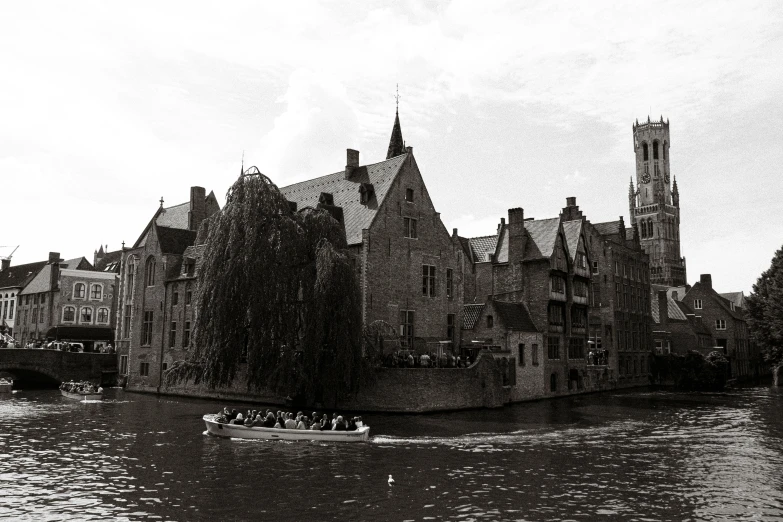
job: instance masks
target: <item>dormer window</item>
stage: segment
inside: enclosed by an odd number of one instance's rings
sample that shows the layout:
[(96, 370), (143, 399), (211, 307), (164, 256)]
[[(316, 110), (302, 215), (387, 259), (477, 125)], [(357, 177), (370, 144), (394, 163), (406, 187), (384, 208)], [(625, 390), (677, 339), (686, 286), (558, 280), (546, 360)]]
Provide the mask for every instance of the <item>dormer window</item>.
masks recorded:
[(364, 205), (368, 204), (370, 200), (374, 194), (374, 186), (370, 183), (361, 183), (359, 190), (360, 194), (360, 202)]
[(319, 204), (324, 205), (330, 206), (334, 206), (334, 202), (333, 195), (330, 193), (322, 192), (320, 195), (319, 200)]

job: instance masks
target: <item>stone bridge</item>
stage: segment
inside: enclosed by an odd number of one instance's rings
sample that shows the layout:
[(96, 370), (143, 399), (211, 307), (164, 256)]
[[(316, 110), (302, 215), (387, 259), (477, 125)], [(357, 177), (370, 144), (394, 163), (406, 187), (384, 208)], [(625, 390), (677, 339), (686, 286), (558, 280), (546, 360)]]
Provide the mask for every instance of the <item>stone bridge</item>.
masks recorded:
[(117, 375), (117, 354), (80, 353), (43, 349), (0, 349), (0, 375), (11, 375), (15, 380), (15, 389), (24, 382), (39, 386), (43, 385), (47, 386), (58, 385), (61, 381), (78, 380), (87, 380), (100, 383), (105, 385), (113, 383)]

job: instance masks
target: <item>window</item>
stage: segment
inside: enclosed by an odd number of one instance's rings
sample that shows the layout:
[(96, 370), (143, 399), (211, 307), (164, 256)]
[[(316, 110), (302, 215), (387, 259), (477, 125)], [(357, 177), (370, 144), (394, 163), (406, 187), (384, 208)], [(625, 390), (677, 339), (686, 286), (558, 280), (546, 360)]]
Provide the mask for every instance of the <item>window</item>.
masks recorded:
[(548, 344), (548, 359), (560, 359), (559, 348), (560, 348), (559, 337), (555, 336), (550, 336), (547, 338)]
[(168, 370), (168, 362), (163, 362), (162, 365), (162, 371), (165, 372)]
[(494, 317), (491, 315), (487, 315), (486, 320), (487, 328), (493, 328), (494, 326)]
[(435, 297), (436, 293), (436, 267), (431, 265), (423, 265), (422, 276), (422, 296)]
[(187, 305), (191, 305), (192, 299), (192, 291), (187, 289), (185, 299), (185, 304)]
[(519, 366), (525, 366), (525, 344), (523, 343), (519, 343), (518, 346), (518, 356)]
[(183, 347), (187, 349), (190, 345), (191, 324), (190, 321), (186, 321), (185, 324), (183, 335)]
[(33, 324), (37, 323), (37, 318), (38, 310), (37, 308), (33, 308), (32, 310), (31, 319), (31, 323)]
[(130, 330), (132, 310), (132, 306), (128, 304), (129, 305), (125, 305), (124, 309), (123, 330), (124, 338), (130, 337)]
[(95, 284), (91, 285), (91, 296), (90, 294), (91, 299), (96, 300), (101, 300), (102, 298), (102, 285), (98, 284)]
[(550, 304), (548, 309), (549, 321), (550, 325), (562, 326), (564, 323), (563, 315), (564, 317), (563, 308), (564, 307), (553, 304)]
[(453, 298), (453, 270), (450, 268), (446, 268), (446, 298)]
[(141, 345), (146, 346), (150, 346), (152, 338), (153, 318), (153, 311), (144, 311), (141, 340)]
[(574, 280), (574, 295), (581, 297), (588, 297), (588, 287), (586, 282), (579, 280)]
[(404, 217), (404, 238), (417, 238), (417, 220), (413, 218)]
[(133, 291), (134, 281), (136, 266), (136, 261), (134, 256), (129, 256), (126, 271), (126, 286), (125, 290), (126, 294), (126, 300), (130, 301)]
[(565, 282), (563, 278), (556, 276), (551, 276), (550, 279), (551, 288), (551, 292), (555, 293), (564, 294), (565, 292)]
[(578, 268), (582, 268), (583, 269), (587, 268), (586, 259), (586, 255), (582, 252), (577, 252), (576, 257), (576, 263)]
[(105, 324), (109, 322), (109, 309), (104, 307), (102, 307), (97, 310), (96, 321), (97, 323), (101, 323)]
[(172, 348), (176, 346), (177, 323), (177, 322), (172, 320), (170, 328), (169, 345)]
[(566, 268), (564, 259), (564, 255), (562, 249), (558, 248), (556, 253), (555, 268), (562, 271), (566, 271)]
[(146, 286), (155, 286), (155, 275), (156, 263), (154, 257), (150, 257), (147, 261), (145, 268)]
[(139, 372), (140, 376), (144, 377), (149, 375), (149, 363), (147, 362), (141, 362), (140, 365), (140, 370)]
[(726, 321), (722, 319), (716, 319), (715, 324), (715, 326), (716, 330), (726, 330)]
[(599, 268), (598, 263), (597, 261), (593, 261), (592, 264), (592, 274), (599, 274)]
[(82, 324), (92, 324), (92, 319), (93, 309), (90, 307), (82, 307), (80, 310), (80, 318), (79, 322)]
[(79, 299), (84, 299), (85, 295), (85, 284), (83, 283), (76, 283), (74, 286), (74, 298)]
[(28, 315), (28, 310), (26, 309), (23, 310), (23, 315), (22, 324), (23, 324), (27, 323)]
[(120, 358), (120, 363), (119, 374), (122, 375), (127, 375), (128, 373), (128, 356), (126, 355), (121, 355)]
[(411, 202), (411, 204), (414, 200), (414, 190), (411, 188), (406, 188), (405, 195), (405, 201), (407, 202)]
[(702, 300), (700, 299), (694, 299), (694, 309), (699, 310), (703, 309), (702, 308)]
[(402, 310), (400, 313), (400, 340), (402, 346), (413, 347), (414, 329), (414, 311), (408, 311)]
[(584, 359), (584, 339), (580, 338), (575, 338), (573, 337), (569, 339), (568, 356), (569, 359)]
[(41, 304), (45, 304), (46, 300), (46, 294), (44, 293), (43, 292), (40, 296), (40, 302)]
[(649, 159), (648, 145), (645, 141), (642, 145), (643, 153), (643, 161), (648, 161)]
[(63, 322), (74, 322), (75, 320), (75, 308), (71, 306), (67, 306), (63, 308)]
[(571, 316), (572, 322), (572, 328), (579, 328), (583, 329), (586, 328), (587, 322), (587, 309), (580, 307), (573, 307)]
[(454, 336), (455, 316), (455, 314), (447, 314), (447, 339), (452, 340), (453, 340)]
[(14, 319), (14, 309), (15, 303), (14, 301), (10, 301), (9, 305), (9, 311), (8, 318), (10, 319)]
[(659, 157), (659, 143), (657, 140), (653, 142), (653, 159), (658, 161)]
[(531, 361), (534, 366), (537, 366), (539, 363), (538, 349), (538, 345), (539, 344), (535, 343), (531, 345)]
[(552, 392), (556, 392), (557, 390), (557, 374), (553, 372), (550, 376), (550, 391)]
[(172, 305), (176, 306), (177, 304), (178, 306), (179, 294), (179, 293), (175, 291), (172, 296)]

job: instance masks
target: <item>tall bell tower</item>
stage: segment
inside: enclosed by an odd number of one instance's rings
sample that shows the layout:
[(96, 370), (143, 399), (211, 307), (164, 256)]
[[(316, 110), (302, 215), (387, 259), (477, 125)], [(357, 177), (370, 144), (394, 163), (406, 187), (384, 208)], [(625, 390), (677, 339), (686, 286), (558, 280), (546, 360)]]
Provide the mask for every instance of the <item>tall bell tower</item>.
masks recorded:
[(679, 231), (680, 219), (679, 196), (676, 180), (672, 181), (669, 163), (670, 133), (668, 120), (651, 121), (648, 115), (648, 122), (640, 124), (638, 120), (632, 125), (636, 170), (636, 188), (632, 177), (629, 192), (629, 208), (632, 224), (637, 224), (642, 247), (650, 258), (650, 283), (671, 286), (685, 285), (687, 281), (685, 258), (680, 256), (680, 236)]

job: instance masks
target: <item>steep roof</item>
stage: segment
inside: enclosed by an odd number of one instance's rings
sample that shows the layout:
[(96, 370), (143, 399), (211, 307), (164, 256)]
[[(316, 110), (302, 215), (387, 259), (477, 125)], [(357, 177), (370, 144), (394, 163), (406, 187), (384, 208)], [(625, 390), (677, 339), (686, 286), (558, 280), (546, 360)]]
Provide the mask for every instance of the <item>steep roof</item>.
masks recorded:
[(405, 144), (402, 135), (399, 117), (399, 113), (397, 110), (396, 114), (387, 154), (387, 160), (405, 153)]
[(40, 272), (43, 267), (47, 265), (47, 261), (41, 261), (19, 265), (12, 266), (0, 272), (0, 288), (23, 288), (31, 281), (33, 277)]
[(155, 219), (157, 225), (169, 228), (184, 229), (188, 229), (188, 214), (190, 207), (189, 201), (181, 204), (165, 208), (160, 211)]
[(531, 319), (528, 311), (523, 303), (513, 302), (493, 301), (493, 305), (501, 319), (504, 326), (509, 329), (531, 332), (537, 332), (539, 331)]
[(473, 329), (480, 316), (485, 305), (483, 303), (479, 304), (467, 304), (463, 305), (463, 322), (462, 329)]
[(122, 250), (116, 250), (116, 251), (105, 253), (97, 262), (94, 268), (97, 271), (119, 273), (120, 263), (122, 255)]
[[(668, 311), (667, 316), (669, 320), (687, 321), (687, 317), (681, 308), (679, 307), (677, 302), (667, 295), (667, 305)], [(660, 311), (657, 293), (651, 292), (651, 314), (654, 322), (660, 324)]]
[[(356, 168), (349, 179), (345, 179), (345, 172), (343, 171), (280, 188), (281, 193), (289, 200), (296, 203), (298, 210), (307, 207), (317, 208), (322, 193), (330, 193), (333, 198), (333, 205), (342, 208), (347, 242), (349, 245), (361, 243), (363, 229), (369, 228), (374, 218), (385, 199), (408, 154), (404, 154), (381, 162)], [(372, 184), (374, 195), (366, 204), (361, 204), (360, 191), (362, 184)]]
[(744, 292), (740, 290), (740, 292), (719, 293), (720, 296), (726, 299), (730, 302), (734, 303), (735, 307), (740, 308), (744, 308), (745, 299)]
[(563, 223), (563, 227), (566, 239), (570, 257), (572, 262), (575, 260), (583, 223), (582, 220), (575, 220), (571, 221), (567, 221)]
[(493, 235), (489, 236), (484, 236), (468, 239), (468, 243), (473, 257), (474, 262), (482, 262), (486, 260), (484, 254), (488, 252), (494, 254), (497, 246), (498, 235)]
[(601, 223), (594, 223), (593, 226), (598, 233), (602, 235), (607, 235), (618, 234), (619, 230), (620, 222), (621, 221), (617, 220), (613, 221)]
[(703, 288), (706, 293), (712, 296), (714, 301), (720, 305), (725, 311), (735, 319), (744, 320), (744, 318), (741, 309), (733, 311), (731, 306), (732, 302), (724, 297), (711, 287), (705, 285), (698, 281), (693, 286), (686, 296), (691, 294), (691, 292), (697, 292)]
[(196, 236), (196, 231), (178, 229), (160, 226), (156, 226), (159, 243), (162, 253), (180, 255), (184, 252), (186, 248), (194, 243)]
[(547, 259), (551, 257), (553, 253), (560, 225), (560, 218), (549, 218), (551, 219), (533, 220), (525, 221), (524, 224), (530, 240), (527, 243), (525, 255), (525, 260), (543, 258)]

